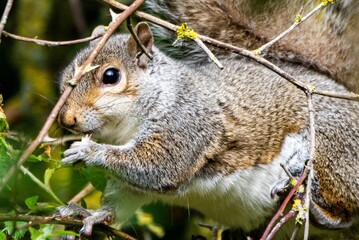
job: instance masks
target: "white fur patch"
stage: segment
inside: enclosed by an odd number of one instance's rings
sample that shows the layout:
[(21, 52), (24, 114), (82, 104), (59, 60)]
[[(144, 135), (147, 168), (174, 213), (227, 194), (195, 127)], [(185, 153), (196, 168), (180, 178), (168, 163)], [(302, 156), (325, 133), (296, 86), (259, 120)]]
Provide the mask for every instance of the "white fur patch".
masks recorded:
[[(306, 151), (306, 145), (301, 136), (297, 134), (293, 134), (286, 137), (281, 151), (278, 157), (273, 160), (271, 164), (263, 165), (263, 164), (225, 176), (217, 176), (211, 179), (195, 179), (187, 188), (183, 193), (173, 196), (160, 196), (159, 198), (164, 202), (175, 205), (179, 205), (192, 208), (198, 210), (207, 216), (224, 225), (230, 227), (240, 228), (246, 231), (252, 230), (258, 227), (265, 219), (265, 217), (271, 217), (277, 205), (276, 201), (270, 198), (270, 193), (274, 185), (280, 180), (286, 177), (284, 170), (280, 167), (280, 163), (284, 163), (290, 159), (296, 158), (303, 155), (293, 153)], [(296, 159), (298, 162), (302, 159)]]

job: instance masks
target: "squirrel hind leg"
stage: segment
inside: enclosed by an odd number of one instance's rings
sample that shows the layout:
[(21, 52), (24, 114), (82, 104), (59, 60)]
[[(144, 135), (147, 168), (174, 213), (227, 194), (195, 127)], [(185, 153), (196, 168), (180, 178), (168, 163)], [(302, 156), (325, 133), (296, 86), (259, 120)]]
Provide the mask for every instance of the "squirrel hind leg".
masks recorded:
[(312, 223), (316, 226), (320, 228), (333, 229), (345, 229), (349, 228), (352, 224), (352, 218), (349, 213), (341, 211), (337, 211), (336, 209), (328, 209), (324, 208), (312, 201), (310, 205), (310, 219)]

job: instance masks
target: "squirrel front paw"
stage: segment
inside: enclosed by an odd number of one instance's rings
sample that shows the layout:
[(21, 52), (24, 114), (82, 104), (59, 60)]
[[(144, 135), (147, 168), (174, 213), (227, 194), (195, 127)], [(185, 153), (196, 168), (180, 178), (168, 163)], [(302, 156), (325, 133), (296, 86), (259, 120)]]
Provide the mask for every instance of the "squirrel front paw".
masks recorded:
[(95, 161), (95, 157), (98, 152), (99, 148), (99, 144), (98, 144), (91, 140), (86, 136), (87, 137), (83, 137), (81, 141), (75, 142), (71, 145), (71, 147), (64, 152), (64, 158), (62, 159), (62, 163), (65, 164), (71, 164), (75, 163), (79, 161), (83, 161), (89, 165), (90, 164)]
[(271, 198), (274, 199), (276, 198), (276, 196), (280, 198), (284, 196), (288, 191), (291, 179), (292, 178), (287, 177), (282, 179), (277, 182), (276, 183), (273, 187), (270, 194)]
[[(112, 223), (114, 216), (113, 212), (109, 210), (105, 209), (94, 211), (85, 209), (75, 203), (70, 203), (69, 205), (58, 208), (56, 212), (52, 216), (57, 217), (64, 218), (73, 217), (77, 219), (81, 219), (83, 223), (83, 227), (79, 230), (80, 235), (84, 237), (90, 237), (92, 234), (94, 224), (103, 224), (108, 225)], [(67, 239), (66, 237), (62, 239)]]

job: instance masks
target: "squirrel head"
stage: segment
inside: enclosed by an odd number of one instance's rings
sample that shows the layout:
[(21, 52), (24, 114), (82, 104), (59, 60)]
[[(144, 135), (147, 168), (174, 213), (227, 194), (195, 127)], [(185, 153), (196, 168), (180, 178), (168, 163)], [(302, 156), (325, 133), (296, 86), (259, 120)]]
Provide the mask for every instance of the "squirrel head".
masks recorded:
[[(105, 45), (91, 66), (98, 66), (97, 68), (85, 74), (77, 85), (60, 111), (58, 119), (60, 124), (71, 131), (79, 133), (92, 134), (102, 138), (106, 131), (113, 132), (114, 128), (130, 117), (133, 112), (134, 104), (137, 94), (140, 78), (149, 71), (150, 60), (145, 54), (141, 54), (141, 49), (136, 42), (133, 36), (125, 35), (113, 35)], [(90, 46), (82, 50), (62, 73), (60, 81), (60, 89), (62, 93), (71, 78), (72, 79), (77, 68), (86, 60), (97, 41), (91, 42)], [(147, 23), (141, 22), (133, 29), (140, 41), (149, 53), (152, 51), (153, 43), (153, 35)]]

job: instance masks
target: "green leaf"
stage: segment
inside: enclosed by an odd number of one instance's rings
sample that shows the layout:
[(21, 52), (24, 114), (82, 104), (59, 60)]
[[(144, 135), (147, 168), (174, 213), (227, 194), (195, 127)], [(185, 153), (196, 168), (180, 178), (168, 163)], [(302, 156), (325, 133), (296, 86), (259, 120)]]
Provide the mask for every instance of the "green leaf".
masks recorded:
[(55, 226), (54, 224), (41, 224), (40, 227), (41, 227), (40, 229), (42, 233), (40, 239), (50, 239), (53, 235), (53, 230)]
[(32, 240), (36, 240), (37, 239), (41, 236), (41, 232), (35, 228), (31, 227), (27, 230), (29, 230), (30, 234)]
[(8, 124), (6, 120), (6, 117), (1, 106), (2, 106), (2, 103), (3, 99), (1, 93), (0, 96), (0, 132), (4, 132), (8, 130), (9, 128)]
[(0, 231), (0, 240), (7, 240), (6, 235), (4, 232)]
[(30, 228), (29, 229), (31, 235), (31, 239), (34, 240), (41, 240), (54, 239), (55, 236), (57, 236), (53, 233), (55, 226), (54, 224), (41, 224), (39, 225), (40, 229)]
[(30, 210), (36, 210), (37, 200), (38, 202), (38, 196), (34, 196), (27, 198), (25, 201), (25, 203)]
[(85, 208), (86, 210), (87, 208), (87, 204), (84, 198), (81, 198), (81, 207)]
[(55, 237), (67, 235), (73, 236), (80, 237), (80, 236), (81, 235), (76, 232), (68, 230), (60, 230), (56, 231), (53, 235)]
[(49, 168), (47, 169), (46, 170), (44, 176), (44, 184), (47, 186), (49, 186), (49, 182), (52, 176), (55, 171), (55, 169), (51, 169)]
[[(22, 238), (23, 238), (27, 231), (28, 230), (22, 227), (28, 223), (23, 222), (19, 222), (7, 221), (5, 223), (4, 221), (5, 227), (3, 231), (7, 233), (6, 234), (10, 235), (14, 240), (18, 240)], [(16, 229), (18, 230), (15, 230)]]
[(102, 192), (103, 192), (106, 186), (107, 180), (107, 173), (104, 169), (97, 167), (84, 167), (83, 169), (82, 167), (82, 172), (86, 179), (98, 190)]
[(30, 162), (39, 162), (43, 161), (43, 160), (42, 156), (37, 156), (32, 154), (28, 157), (27, 161)]
[(8, 149), (7, 143), (5, 141), (1, 136), (0, 139), (0, 178), (1, 180), (8, 171), (14, 162), (13, 159), (16, 159), (15, 156), (12, 156)]
[(37, 203), (36, 208), (37, 211), (48, 211), (46, 212), (50, 211), (51, 212), (57, 210), (55, 209), (61, 206), (61, 205), (57, 203), (51, 202), (39, 202), (41, 203)]

